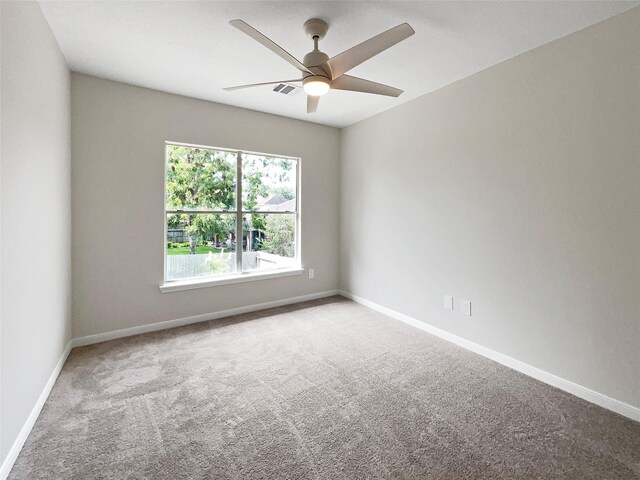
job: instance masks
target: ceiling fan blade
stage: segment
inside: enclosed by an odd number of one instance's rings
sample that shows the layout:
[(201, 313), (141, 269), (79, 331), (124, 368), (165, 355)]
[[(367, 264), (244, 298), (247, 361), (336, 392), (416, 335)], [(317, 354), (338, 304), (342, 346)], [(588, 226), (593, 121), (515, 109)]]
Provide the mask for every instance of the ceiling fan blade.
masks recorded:
[(272, 51), (289, 63), (301, 71), (307, 73), (314, 74), (308, 68), (285, 50), (260, 32), (245, 22), (239, 19), (228, 22), (233, 26), (240, 30)]
[(315, 113), (317, 110), (318, 105), (320, 96), (315, 96), (307, 95), (307, 113)]
[(365, 41), (343, 52), (328, 60), (327, 62), (331, 70), (333, 79), (337, 78), (353, 68), (385, 50), (416, 33), (408, 23), (403, 23)]
[(301, 82), (303, 79), (294, 79), (292, 80), (285, 80), (269, 82), (256, 83), (230, 87), (223, 88), (223, 90), (228, 91), (232, 91), (240, 89), (255, 87), (259, 86), (276, 84), (285, 83), (290, 83)]
[(354, 91), (359, 92), (396, 97), (402, 94), (403, 90), (375, 82), (344, 74), (333, 81), (332, 80), (331, 89)]

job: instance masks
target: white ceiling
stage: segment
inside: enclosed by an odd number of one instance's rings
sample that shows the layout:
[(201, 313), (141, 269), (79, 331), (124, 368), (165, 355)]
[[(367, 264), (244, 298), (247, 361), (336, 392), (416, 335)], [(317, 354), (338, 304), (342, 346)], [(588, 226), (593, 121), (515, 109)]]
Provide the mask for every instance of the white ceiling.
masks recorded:
[[(640, 2), (618, 1), (403, 2), (389, 1), (351, 2), (347, 1), (169, 2), (119, 2), (111, 1), (83, 2), (41, 1), (42, 9), (72, 70), (135, 85), (338, 127), (346, 126), (463, 78), (505, 60), (634, 7)], [(291, 97), (276, 93), (269, 86), (230, 92), (222, 91), (225, 86), (293, 78), (298, 76), (296, 69), (241, 32), (230, 26), (227, 21), (242, 18), (301, 60), (313, 46), (301, 27), (310, 17), (321, 17), (329, 22), (329, 32), (319, 47), (331, 57), (368, 38), (402, 22), (409, 22), (416, 31), (415, 35), (352, 70), (351, 74), (404, 89), (405, 93), (397, 99), (344, 91), (331, 91), (321, 99), (317, 114), (307, 114), (305, 95), (300, 91)]]

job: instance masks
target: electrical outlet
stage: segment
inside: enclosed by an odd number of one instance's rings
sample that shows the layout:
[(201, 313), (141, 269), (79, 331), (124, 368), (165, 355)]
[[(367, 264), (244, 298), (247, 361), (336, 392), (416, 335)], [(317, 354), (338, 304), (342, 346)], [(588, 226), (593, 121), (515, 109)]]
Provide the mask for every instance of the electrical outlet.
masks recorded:
[(443, 307), (448, 310), (453, 311), (454, 309), (454, 300), (453, 296), (448, 295), (444, 295), (443, 303)]
[(309, 269), (308, 272), (309, 279), (313, 279), (315, 275), (314, 269)]
[(467, 300), (460, 300), (460, 313), (461, 313), (465, 315), (471, 316), (471, 301)]

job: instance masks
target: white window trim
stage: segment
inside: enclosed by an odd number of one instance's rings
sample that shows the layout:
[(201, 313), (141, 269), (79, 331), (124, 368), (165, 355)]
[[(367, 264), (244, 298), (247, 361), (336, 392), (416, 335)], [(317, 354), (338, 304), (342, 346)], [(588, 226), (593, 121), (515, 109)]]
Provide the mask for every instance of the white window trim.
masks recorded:
[(165, 293), (218, 286), (277, 278), (300, 275), (304, 272), (304, 268), (290, 268), (288, 269), (282, 269), (263, 272), (247, 272), (238, 274), (214, 276), (200, 278), (196, 278), (166, 282), (159, 286), (161, 293)]
[[(300, 186), (301, 180), (301, 158), (277, 154), (273, 154), (236, 149), (225, 148), (169, 141), (165, 141), (165, 150), (163, 199), (164, 205), (163, 211), (164, 217), (163, 221), (164, 227), (163, 249), (164, 253), (164, 281), (159, 287), (161, 293), (211, 287), (297, 275), (303, 274), (301, 254), (301, 190)], [(295, 252), (296, 263), (294, 267), (263, 271), (243, 272), (241, 271), (226, 275), (215, 275), (175, 280), (167, 280), (167, 219), (166, 198), (167, 176), (167, 158), (166, 149), (167, 145), (182, 146), (232, 152), (238, 154), (237, 171), (237, 200), (241, 202), (242, 194), (242, 183), (240, 173), (240, 167), (242, 159), (242, 154), (256, 155), (294, 160), (296, 164), (296, 212), (279, 212), (281, 213), (296, 213)], [(244, 211), (240, 202), (239, 209), (224, 213), (234, 213), (240, 218), (236, 222), (236, 237), (242, 238), (242, 215), (249, 213), (273, 213), (275, 212)], [(242, 249), (236, 249), (236, 264), (240, 269), (242, 264)]]

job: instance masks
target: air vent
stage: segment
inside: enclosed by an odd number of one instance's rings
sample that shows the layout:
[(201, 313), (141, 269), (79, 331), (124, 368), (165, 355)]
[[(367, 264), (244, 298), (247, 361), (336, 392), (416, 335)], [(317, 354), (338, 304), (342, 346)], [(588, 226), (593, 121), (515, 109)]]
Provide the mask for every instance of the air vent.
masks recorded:
[(276, 86), (273, 90), (275, 92), (280, 93), (286, 95), (290, 95), (295, 93), (297, 89), (295, 88), (297, 87), (287, 84), (281, 83)]

